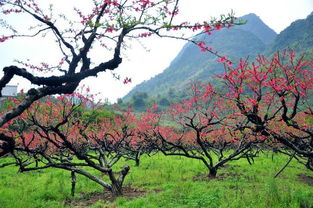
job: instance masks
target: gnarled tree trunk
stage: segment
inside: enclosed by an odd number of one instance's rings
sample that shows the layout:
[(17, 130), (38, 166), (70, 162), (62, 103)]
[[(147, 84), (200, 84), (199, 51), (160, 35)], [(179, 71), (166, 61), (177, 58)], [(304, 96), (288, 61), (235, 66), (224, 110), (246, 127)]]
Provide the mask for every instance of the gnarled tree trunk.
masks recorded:
[(131, 168), (127, 165), (123, 167), (119, 174), (118, 178), (115, 177), (113, 171), (109, 171), (108, 174), (111, 181), (111, 191), (113, 196), (119, 196), (123, 195), (122, 190), (122, 188), (124, 180), (130, 169)]

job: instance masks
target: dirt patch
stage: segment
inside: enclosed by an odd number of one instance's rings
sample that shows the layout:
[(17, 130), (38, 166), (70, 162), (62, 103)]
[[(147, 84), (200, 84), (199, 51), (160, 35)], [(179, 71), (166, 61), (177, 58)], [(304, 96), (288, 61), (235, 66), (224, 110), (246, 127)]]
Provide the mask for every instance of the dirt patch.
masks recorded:
[(230, 172), (228, 173), (221, 173), (216, 175), (218, 176), (214, 177), (210, 177), (208, 174), (202, 174), (198, 175), (193, 178), (193, 181), (204, 181), (219, 180), (223, 180), (228, 177), (232, 177), (233, 178), (239, 176), (239, 174), (238, 173), (234, 173)]
[(231, 167), (231, 165), (227, 164), (225, 164), (220, 167), (223, 168), (227, 169)]
[(305, 175), (306, 174), (298, 174), (298, 179), (299, 181), (307, 184), (311, 186), (313, 186), (313, 177)]
[[(103, 192), (83, 193), (79, 193), (83, 196), (79, 199), (70, 199), (66, 200), (65, 204), (68, 206), (79, 207), (86, 207), (96, 203), (96, 202), (100, 200), (104, 202), (111, 202), (115, 201), (118, 197), (112, 196), (112, 192), (105, 190)], [(161, 189), (150, 190), (146, 190), (132, 187), (130, 185), (128, 186), (123, 187), (122, 191), (123, 193), (123, 197), (130, 199), (145, 196), (150, 193), (156, 193), (161, 191)]]
[(240, 165), (234, 164), (225, 164), (221, 166), (220, 167), (220, 168), (225, 169), (235, 168), (242, 167)]

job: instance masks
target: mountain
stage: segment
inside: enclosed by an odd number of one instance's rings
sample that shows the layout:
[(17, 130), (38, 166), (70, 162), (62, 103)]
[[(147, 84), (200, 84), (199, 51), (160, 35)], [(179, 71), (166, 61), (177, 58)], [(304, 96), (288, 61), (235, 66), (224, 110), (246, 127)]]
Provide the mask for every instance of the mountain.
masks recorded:
[(280, 50), (288, 48), (296, 49), (299, 51), (305, 51), (312, 50), (313, 46), (313, 12), (305, 19), (298, 20), (294, 22), (288, 27), (279, 34), (271, 45), (266, 51), (266, 54), (271, 55), (269, 54), (275, 53), (278, 49)]
[(256, 14), (251, 13), (241, 17), (243, 20), (247, 20), (247, 24), (242, 25), (241, 24), (240, 29), (252, 32), (255, 35), (264, 43), (267, 45), (269, 45), (273, 42), (277, 35), (276, 32), (269, 27), (262, 21), (260, 19)]
[[(207, 52), (201, 52), (199, 47), (191, 43), (187, 43), (182, 49), (177, 56), (171, 63), (169, 67), (159, 74), (149, 80), (142, 83), (134, 87), (122, 100), (127, 101), (137, 93), (145, 93), (151, 96), (156, 96), (165, 94), (172, 90), (179, 90), (185, 88), (191, 81), (206, 80), (212, 78), (216, 74), (222, 72), (223, 68), (222, 64), (217, 62), (217, 57)], [(197, 36), (197, 40), (205, 42), (207, 46), (213, 47), (215, 51), (219, 51), (221, 55), (225, 55), (232, 60), (237, 60), (242, 57), (254, 56), (265, 50), (267, 46), (273, 42), (276, 36), (275, 32), (262, 22), (260, 18), (254, 14), (249, 14), (242, 17), (243, 20), (247, 20), (246, 24), (242, 26), (235, 26), (228, 29), (223, 29), (220, 31), (215, 31), (209, 36), (205, 34)]]

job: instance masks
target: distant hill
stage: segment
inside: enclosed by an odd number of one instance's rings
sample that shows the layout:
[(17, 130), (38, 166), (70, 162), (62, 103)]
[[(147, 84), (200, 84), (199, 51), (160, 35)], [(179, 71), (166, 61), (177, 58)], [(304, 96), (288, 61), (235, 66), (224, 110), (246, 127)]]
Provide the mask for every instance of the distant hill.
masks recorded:
[(270, 54), (275, 53), (278, 49), (280, 50), (288, 48), (296, 49), (299, 51), (305, 51), (312, 50), (313, 46), (313, 12), (305, 19), (298, 20), (294, 22), (277, 36), (274, 41), (271, 45), (266, 51), (266, 54)]
[[(212, 78), (216, 74), (222, 72), (223, 68), (223, 65), (217, 62), (217, 57), (211, 54), (201, 52), (198, 46), (188, 42), (182, 49), (177, 56), (171, 63), (169, 67), (162, 72), (149, 80), (142, 83), (134, 87), (123, 99), (124, 101), (128, 101), (137, 93), (145, 93), (149, 96), (157, 97), (166, 94), (170, 91), (184, 89), (191, 81), (206, 80)], [(224, 29), (220, 31), (213, 32), (211, 36), (201, 35), (197, 39), (206, 43), (207, 46), (211, 46), (221, 54), (226, 55), (232, 60), (237, 60), (242, 57), (253, 56), (264, 51), (274, 40), (276, 36), (275, 32), (265, 24), (262, 21), (259, 17), (254, 14), (249, 14), (242, 17), (243, 20), (247, 20), (247, 24), (240, 26), (236, 26), (229, 29)]]

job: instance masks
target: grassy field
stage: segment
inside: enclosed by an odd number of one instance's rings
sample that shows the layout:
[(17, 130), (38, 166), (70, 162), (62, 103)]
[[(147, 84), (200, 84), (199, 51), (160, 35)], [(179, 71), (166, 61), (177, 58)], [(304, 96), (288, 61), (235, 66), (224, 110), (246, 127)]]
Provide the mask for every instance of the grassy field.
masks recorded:
[(229, 207), (276, 207), (313, 208), (313, 174), (295, 161), (290, 164), (278, 178), (273, 178), (276, 172), (284, 165), (288, 158), (280, 155), (275, 155), (273, 161), (271, 153), (256, 158), (255, 162), (252, 166), (245, 160), (231, 162), (218, 172), (218, 178), (209, 180), (201, 176), (207, 171), (200, 162), (180, 157), (166, 157), (162, 155), (157, 155), (153, 157), (143, 157), (139, 167), (134, 167), (134, 161), (124, 162), (131, 165), (131, 170), (126, 179), (126, 186), (135, 187), (138, 193), (146, 191), (145, 195), (133, 198), (120, 197), (113, 202), (92, 199), (96, 193), (102, 193), (102, 188), (93, 182), (81, 176), (77, 178), (77, 193), (73, 199), (70, 194), (71, 186), (70, 173), (62, 170), (49, 169), (33, 172), (17, 173), (17, 167), (7, 167), (0, 169), (0, 208), (30, 208), (79, 207), (91, 207), (95, 208), (106, 207), (157, 208), (161, 207), (176, 208)]

